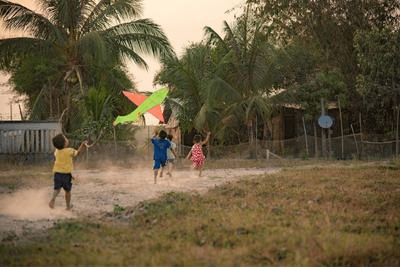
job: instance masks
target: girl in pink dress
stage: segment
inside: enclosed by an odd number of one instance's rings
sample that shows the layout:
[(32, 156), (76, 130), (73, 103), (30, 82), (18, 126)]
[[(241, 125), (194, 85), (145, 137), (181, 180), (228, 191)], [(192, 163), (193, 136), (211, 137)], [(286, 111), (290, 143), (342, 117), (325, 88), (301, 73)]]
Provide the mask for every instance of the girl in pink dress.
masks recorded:
[(193, 164), (194, 169), (199, 171), (199, 177), (201, 177), (205, 157), (202, 150), (202, 145), (208, 142), (210, 134), (210, 132), (208, 132), (206, 139), (203, 141), (201, 141), (201, 135), (195, 135), (193, 141), (195, 143), (192, 147), (186, 158), (191, 160)]

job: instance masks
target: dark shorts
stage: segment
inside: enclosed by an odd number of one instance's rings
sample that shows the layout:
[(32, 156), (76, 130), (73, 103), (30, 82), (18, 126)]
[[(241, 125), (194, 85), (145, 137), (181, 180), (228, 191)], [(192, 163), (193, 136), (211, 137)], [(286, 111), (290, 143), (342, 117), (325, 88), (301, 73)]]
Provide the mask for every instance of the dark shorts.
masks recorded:
[(72, 188), (72, 182), (71, 184), (72, 177), (71, 173), (56, 173), (58, 172), (54, 173), (54, 190), (58, 190), (62, 188), (67, 192), (70, 192)]
[(153, 169), (160, 169), (161, 167), (165, 167), (166, 165), (167, 160), (165, 159), (154, 159), (154, 164)]

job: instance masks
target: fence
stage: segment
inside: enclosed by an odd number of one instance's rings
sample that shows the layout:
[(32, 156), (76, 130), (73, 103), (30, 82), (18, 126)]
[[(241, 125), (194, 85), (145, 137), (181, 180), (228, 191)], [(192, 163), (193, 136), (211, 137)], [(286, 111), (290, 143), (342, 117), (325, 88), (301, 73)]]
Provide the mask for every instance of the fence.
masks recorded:
[[(235, 145), (221, 146), (213, 145), (203, 147), (204, 154), (213, 159), (268, 159), (268, 154), (272, 157), (278, 156), (287, 159), (303, 159), (315, 157), (329, 159), (352, 159), (375, 160), (396, 157), (396, 140), (386, 140), (383, 135), (370, 135), (368, 140), (363, 140), (360, 134), (341, 137), (329, 138), (325, 139), (326, 154), (322, 150), (322, 139), (318, 137), (308, 136), (306, 141), (305, 136), (283, 140), (258, 140), (252, 143), (243, 143)], [(35, 157), (52, 159), (53, 148), (51, 144), (51, 139), (56, 133), (61, 132), (60, 125), (52, 123), (41, 123), (40, 127), (36, 123), (14, 124), (12, 129), (9, 125), (6, 131), (3, 123), (0, 122), (0, 158), (13, 158), (19, 161), (26, 161)], [(101, 140), (92, 147), (86, 151), (84, 156), (78, 160), (95, 162), (102, 159), (107, 159), (127, 162), (132, 159), (150, 161), (153, 156), (153, 147), (149, 139), (142, 142), (133, 141)], [(177, 150), (181, 158), (185, 158), (192, 147), (178, 144)], [(70, 140), (70, 145), (77, 148), (81, 140)]]
[(36, 158), (47, 157), (53, 153), (54, 149), (52, 145), (51, 140), (55, 135), (61, 132), (61, 125), (57, 122), (53, 122), (21, 121), (0, 121), (0, 154), (1, 158), (6, 159), (20, 157), (34, 157)]
[[(325, 146), (323, 144), (323, 139), (320, 137), (307, 136), (307, 141), (304, 136), (283, 140), (258, 140), (252, 143), (244, 143), (236, 145), (226, 146), (210, 146), (210, 157), (217, 158), (254, 159), (258, 159), (267, 158), (268, 151), (281, 157), (286, 158), (309, 158), (316, 157), (330, 159), (360, 159), (371, 160), (389, 158), (396, 156), (396, 140), (385, 140), (384, 135), (370, 135), (368, 140), (363, 140), (361, 134), (354, 134), (341, 137), (329, 138), (325, 138)], [(185, 147), (184, 151), (189, 151), (190, 147)], [(324, 146), (325, 152), (322, 150)]]

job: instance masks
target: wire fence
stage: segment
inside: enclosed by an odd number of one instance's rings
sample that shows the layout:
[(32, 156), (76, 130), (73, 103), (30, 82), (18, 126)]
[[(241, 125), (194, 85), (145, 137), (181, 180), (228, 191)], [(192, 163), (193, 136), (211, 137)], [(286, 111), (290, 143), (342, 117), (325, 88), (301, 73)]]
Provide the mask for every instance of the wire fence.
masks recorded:
[[(203, 151), (206, 156), (213, 159), (266, 159), (277, 157), (287, 159), (302, 159), (315, 158), (343, 160), (359, 159), (366, 160), (376, 160), (397, 157), (396, 140), (384, 140), (384, 135), (377, 135), (369, 136), (369, 140), (363, 140), (361, 134), (354, 134), (341, 137), (328, 138), (322, 139), (321, 137), (307, 136), (307, 140), (304, 136), (283, 140), (260, 140), (233, 145), (224, 146), (213, 145), (203, 146)], [(87, 157), (92, 159), (101, 158), (107, 155), (120, 161), (132, 157), (142, 160), (151, 160), (153, 156), (153, 147), (149, 139), (141, 144), (131, 141), (114, 141), (113, 140), (100, 142), (88, 150)], [(180, 158), (186, 157), (192, 147), (181, 144), (177, 144), (177, 151)], [(75, 142), (75, 146), (79, 146), (78, 142)]]
[[(290, 139), (280, 140), (257, 140), (240, 144), (223, 146), (221, 145), (213, 145), (203, 146), (203, 151), (206, 156), (211, 159), (247, 159), (267, 160), (275, 157), (286, 159), (306, 159), (310, 158), (352, 160), (350, 159), (373, 160), (377, 160), (397, 157), (398, 149), (396, 149), (397, 140), (389, 140), (383, 135), (372, 135), (368, 136), (368, 140), (363, 140), (361, 133), (339, 137), (321, 139), (321, 137), (307, 136), (307, 139), (303, 136)], [(149, 139), (144, 141), (140, 142), (133, 140), (124, 141), (112, 140), (101, 140), (88, 149), (78, 161), (95, 162), (104, 159), (121, 162), (142, 161), (148, 161), (153, 159), (153, 147)], [(16, 162), (36, 162), (35, 155), (26, 153), (22, 154), (8, 155), (7, 159)], [(191, 149), (191, 146), (181, 144), (177, 144), (177, 151), (180, 158), (185, 158)], [(81, 140), (70, 140), (70, 146), (77, 148), (80, 144)], [(51, 162), (54, 158), (51, 152), (45, 157), (40, 158)]]

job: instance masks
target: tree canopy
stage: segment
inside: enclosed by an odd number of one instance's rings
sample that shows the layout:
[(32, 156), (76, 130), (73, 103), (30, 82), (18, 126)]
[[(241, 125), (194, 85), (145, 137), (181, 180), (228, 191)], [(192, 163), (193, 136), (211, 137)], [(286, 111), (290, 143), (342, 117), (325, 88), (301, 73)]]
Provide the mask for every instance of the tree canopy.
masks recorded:
[[(74, 99), (85, 96), (89, 88), (106, 88), (109, 94), (117, 96), (121, 89), (134, 89), (123, 66), (127, 59), (144, 68), (148, 67), (142, 55), (151, 55), (159, 58), (173, 54), (173, 50), (161, 27), (149, 19), (141, 18), (142, 8), (140, 0), (38, 0), (40, 11), (36, 12), (27, 8), (22, 5), (2, 0), (0, 4), (0, 18), (8, 30), (21, 30), (28, 33), (28, 37), (5, 38), (0, 40), (0, 68), (10, 72), (17, 91), (28, 95), (29, 103), (33, 113), (37, 103), (41, 101), (47, 112), (36, 113), (37, 118), (43, 119), (59, 115), (66, 108), (68, 115), (68, 123), (71, 123), (71, 117), (78, 113), (77, 103)], [(24, 79), (24, 75), (30, 75), (30, 79)]]

